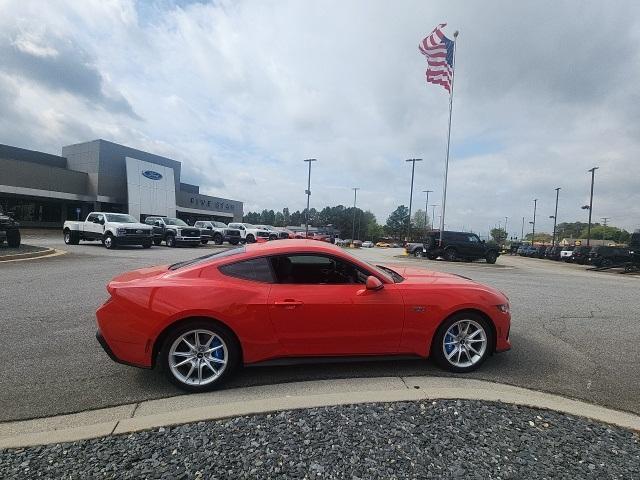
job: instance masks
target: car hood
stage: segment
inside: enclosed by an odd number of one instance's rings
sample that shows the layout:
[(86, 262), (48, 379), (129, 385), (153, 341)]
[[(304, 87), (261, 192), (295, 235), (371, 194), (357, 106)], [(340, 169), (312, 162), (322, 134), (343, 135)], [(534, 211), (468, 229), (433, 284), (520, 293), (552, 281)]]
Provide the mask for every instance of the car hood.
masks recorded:
[(436, 283), (441, 284), (476, 285), (480, 285), (472, 279), (459, 275), (423, 269), (421, 268), (393, 265), (388, 266), (404, 277), (406, 282), (415, 283), (427, 283), (431, 284)]
[(118, 228), (140, 229), (150, 229), (151, 227), (150, 225), (139, 223), (135, 223), (113, 222), (109, 222), (109, 224)]

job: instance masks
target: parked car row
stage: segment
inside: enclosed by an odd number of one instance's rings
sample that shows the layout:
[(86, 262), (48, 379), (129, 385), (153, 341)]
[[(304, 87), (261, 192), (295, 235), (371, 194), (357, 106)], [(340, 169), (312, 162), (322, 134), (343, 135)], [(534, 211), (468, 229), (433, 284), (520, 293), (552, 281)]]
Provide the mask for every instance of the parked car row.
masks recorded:
[(227, 225), (216, 221), (196, 221), (192, 227), (179, 218), (156, 216), (149, 216), (139, 223), (133, 216), (121, 213), (99, 212), (91, 212), (84, 221), (65, 221), (63, 227), (63, 237), (66, 244), (77, 245), (81, 241), (101, 241), (105, 247), (109, 249), (124, 245), (140, 245), (145, 248), (149, 248), (153, 245), (159, 246), (164, 242), (169, 248), (182, 245), (195, 247), (206, 244), (210, 241), (217, 245), (225, 243), (231, 244), (265, 242), (271, 240), (295, 238), (309, 238), (326, 241), (332, 240), (329, 236), (315, 233), (295, 233), (289, 230), (266, 225), (253, 225), (248, 223), (232, 222)]
[(523, 245), (517, 248), (516, 254), (522, 256), (532, 258), (541, 258), (584, 265), (588, 264), (598, 267), (602, 267), (623, 264), (631, 261), (632, 255), (628, 247), (604, 246), (594, 246), (578, 245), (574, 246), (548, 245)]

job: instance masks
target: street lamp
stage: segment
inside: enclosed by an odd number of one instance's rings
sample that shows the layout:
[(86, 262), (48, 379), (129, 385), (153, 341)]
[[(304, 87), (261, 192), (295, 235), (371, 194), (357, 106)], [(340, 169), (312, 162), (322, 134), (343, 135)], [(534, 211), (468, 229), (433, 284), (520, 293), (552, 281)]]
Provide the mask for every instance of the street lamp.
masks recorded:
[(435, 208), (439, 205), (437, 204), (433, 204), (431, 205), (432, 209), (432, 214), (431, 219), (432, 231), (433, 229), (433, 223), (435, 219)]
[(354, 209), (353, 218), (352, 237), (352, 244), (354, 240), (355, 242), (355, 229), (356, 213), (356, 209), (357, 191), (359, 190), (358, 186), (353, 188), (354, 194)]
[(556, 196), (555, 211), (554, 215), (549, 217), (554, 219), (553, 237), (552, 242), (552, 246), (555, 246), (556, 240), (556, 233), (557, 217), (558, 203), (560, 187), (556, 187), (558, 188), (555, 188), (556, 192)]
[(423, 160), (419, 159), (413, 158), (415, 159), (407, 159), (406, 162), (412, 162), (412, 168), (411, 183), (410, 194), (409, 211), (407, 225), (407, 236), (406, 240), (409, 241), (410, 237), (411, 217), (412, 204), (413, 186), (414, 181), (415, 163)]
[[(594, 167), (588, 170), (588, 172), (591, 172), (591, 181), (590, 198), (590, 202), (588, 207), (589, 213), (588, 227), (587, 238), (587, 246), (590, 246), (590, 234), (591, 230), (592, 210), (593, 197), (594, 183), (595, 171), (600, 167)], [(582, 209), (586, 209), (587, 206), (583, 206)]]
[(304, 162), (308, 162), (308, 184), (307, 188), (305, 192), (307, 196), (307, 203), (305, 219), (305, 238), (308, 238), (308, 229), (309, 217), (310, 197), (311, 193), (310, 188), (311, 166), (311, 163), (317, 161), (317, 159), (310, 158), (312, 159), (305, 159)]
[(535, 239), (535, 224), (536, 220), (537, 200), (539, 199), (534, 199), (534, 205), (533, 222), (531, 222), (533, 226), (532, 231), (532, 246), (534, 245)]
[[(425, 233), (428, 232), (428, 218), (427, 214), (428, 206), (429, 193), (434, 192), (430, 190), (423, 190), (423, 193), (426, 193), (425, 210)], [(433, 224), (433, 217), (432, 219), (431, 218)]]

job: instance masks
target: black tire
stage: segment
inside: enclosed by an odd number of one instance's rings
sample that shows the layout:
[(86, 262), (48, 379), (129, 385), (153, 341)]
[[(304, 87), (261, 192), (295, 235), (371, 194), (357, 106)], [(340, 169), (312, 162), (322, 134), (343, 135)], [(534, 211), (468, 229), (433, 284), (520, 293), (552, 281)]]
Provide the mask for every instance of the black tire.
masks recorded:
[(453, 248), (449, 248), (444, 251), (444, 255), (443, 258), (447, 261), (453, 262), (457, 260), (457, 253), (455, 249)]
[[(434, 336), (431, 347), (431, 356), (437, 365), (446, 370), (457, 373), (464, 373), (473, 371), (480, 367), (487, 357), (493, 353), (495, 342), (493, 331), (488, 321), (482, 316), (473, 312), (462, 312), (453, 315), (446, 319), (439, 327)], [(461, 320), (470, 320), (481, 326), (484, 331), (486, 338), (486, 346), (483, 354), (473, 365), (462, 367), (455, 365), (448, 360), (445, 355), (444, 337), (447, 331), (452, 325)]]
[(429, 260), (435, 260), (437, 259), (437, 255), (432, 253), (427, 253), (426, 256)]
[(413, 251), (413, 256), (417, 258), (422, 258), (423, 256), (423, 249), (419, 247)]
[(210, 240), (206, 239), (201, 239), (201, 244), (204, 245), (208, 244), (208, 241)]
[(240, 241), (239, 239), (233, 239), (228, 242), (232, 245), (237, 245), (241, 242)]
[[(201, 320), (193, 320), (182, 324), (168, 333), (159, 351), (158, 361), (162, 370), (170, 382), (182, 389), (191, 392), (203, 392), (213, 390), (217, 388), (233, 375), (239, 364), (241, 356), (240, 347), (235, 337), (229, 329), (213, 321)], [(227, 362), (224, 370), (217, 379), (203, 386), (185, 383), (175, 376), (169, 365), (169, 353), (172, 345), (182, 335), (193, 330), (206, 330), (214, 333), (223, 340), (227, 350)]]
[(65, 244), (70, 245), (78, 245), (79, 243), (79, 237), (78, 233), (67, 229), (63, 232), (63, 236)]
[(488, 252), (487, 252), (485, 257), (486, 263), (491, 264), (495, 264), (497, 259), (497, 255), (496, 252), (490, 251)]
[(113, 249), (117, 247), (116, 242), (117, 244), (115, 237), (110, 233), (106, 233), (103, 237), (103, 238), (102, 242), (106, 249)]
[(162, 242), (162, 239), (160, 238), (155, 238), (154, 237), (153, 242), (155, 246), (160, 246)]
[(221, 234), (217, 233), (215, 235), (214, 233), (213, 240), (214, 244), (219, 245), (221, 245), (223, 242), (223, 237)]
[(148, 240), (142, 244), (142, 247), (145, 249), (147, 249), (151, 248), (152, 244), (153, 244), (152, 240)]
[(21, 235), (19, 230), (17, 229), (11, 229), (13, 230), (8, 230), (6, 233), (6, 239), (8, 247), (13, 248), (17, 248), (20, 246), (21, 242)]
[(254, 235), (250, 234), (249, 233), (246, 237), (246, 243), (255, 243), (256, 240), (255, 239)]
[(175, 236), (173, 235), (167, 235), (165, 238), (165, 242), (167, 247), (176, 247), (176, 243)]

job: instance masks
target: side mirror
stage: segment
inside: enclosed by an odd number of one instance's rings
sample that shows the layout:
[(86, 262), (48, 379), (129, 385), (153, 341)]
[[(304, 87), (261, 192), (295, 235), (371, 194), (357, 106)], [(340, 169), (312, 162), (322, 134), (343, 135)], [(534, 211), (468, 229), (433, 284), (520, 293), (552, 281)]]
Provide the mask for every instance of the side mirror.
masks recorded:
[(366, 280), (366, 289), (375, 291), (383, 288), (383, 284), (377, 277), (373, 276), (368, 276)]
[(105, 222), (104, 218), (100, 219), (98, 221), (99, 224), (104, 225), (105, 223)]

